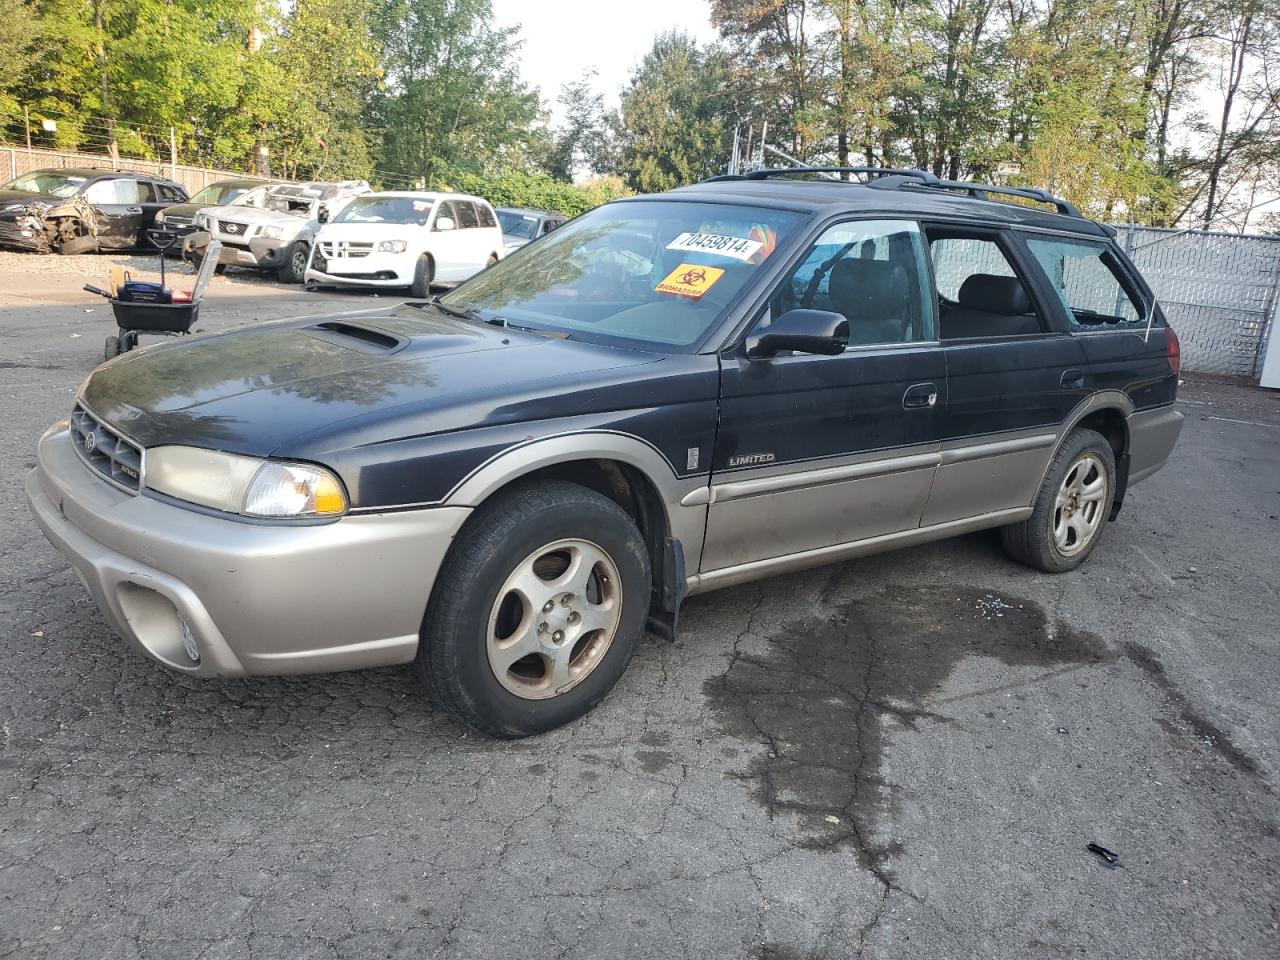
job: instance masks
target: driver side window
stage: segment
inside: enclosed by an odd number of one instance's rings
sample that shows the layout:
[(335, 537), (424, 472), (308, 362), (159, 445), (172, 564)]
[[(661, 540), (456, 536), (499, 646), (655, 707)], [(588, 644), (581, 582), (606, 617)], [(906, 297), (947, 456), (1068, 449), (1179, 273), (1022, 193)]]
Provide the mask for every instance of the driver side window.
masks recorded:
[(926, 342), (936, 339), (925, 242), (918, 225), (913, 221), (863, 220), (840, 223), (825, 231), (776, 290), (770, 302), (766, 324), (791, 309), (815, 309), (839, 313), (848, 320), (850, 346)]

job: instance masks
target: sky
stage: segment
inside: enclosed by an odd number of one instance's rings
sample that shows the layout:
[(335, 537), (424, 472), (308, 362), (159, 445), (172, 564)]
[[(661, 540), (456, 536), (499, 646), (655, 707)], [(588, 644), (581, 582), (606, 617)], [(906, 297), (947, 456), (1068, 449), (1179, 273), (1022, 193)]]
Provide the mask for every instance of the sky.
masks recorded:
[(496, 22), (503, 27), (520, 25), (522, 74), (527, 83), (540, 88), (544, 100), (552, 109), (553, 122), (560, 120), (560, 107), (555, 101), (562, 84), (579, 78), (585, 69), (594, 68), (599, 72), (594, 87), (606, 96), (607, 106), (616, 106), (618, 93), (643, 55), (650, 49), (656, 33), (679, 28), (703, 43), (717, 37), (710, 24), (708, 0), (642, 0), (638, 2), (611, 2), (607, 0), (491, 0)]

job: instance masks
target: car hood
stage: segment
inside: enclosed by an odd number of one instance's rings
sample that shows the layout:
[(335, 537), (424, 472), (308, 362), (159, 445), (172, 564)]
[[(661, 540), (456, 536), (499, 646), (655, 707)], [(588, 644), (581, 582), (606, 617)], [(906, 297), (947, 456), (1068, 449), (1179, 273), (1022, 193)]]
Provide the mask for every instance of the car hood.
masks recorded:
[(374, 241), (386, 239), (406, 239), (416, 233), (423, 231), (424, 227), (415, 224), (393, 223), (329, 223), (321, 226), (316, 238), (323, 241), (338, 241), (342, 240), (353, 241)]
[(300, 438), (330, 440), (345, 433), (355, 443), (520, 421), (546, 415), (530, 399), (571, 395), (576, 413), (590, 412), (591, 379), (608, 380), (611, 371), (657, 361), (657, 355), (590, 345), (450, 318), (434, 309), (403, 306), (396, 310), (269, 323), (166, 343), (131, 352), (98, 368), (82, 387), (81, 400), (90, 411), (143, 446), (185, 444), (263, 457)]
[(227, 209), (227, 205), (212, 206), (196, 203), (180, 203), (164, 206), (163, 211), (166, 217), (173, 215), (192, 218), (202, 210), (222, 211)]
[(270, 225), (286, 225), (300, 228), (309, 222), (306, 217), (258, 207), (238, 206), (233, 204), (200, 208), (215, 214), (220, 219), (249, 224)]
[(60, 198), (50, 194), (40, 194), (11, 190), (0, 190), (0, 210), (14, 202), (30, 204), (36, 204), (44, 206), (52, 206), (70, 198)]

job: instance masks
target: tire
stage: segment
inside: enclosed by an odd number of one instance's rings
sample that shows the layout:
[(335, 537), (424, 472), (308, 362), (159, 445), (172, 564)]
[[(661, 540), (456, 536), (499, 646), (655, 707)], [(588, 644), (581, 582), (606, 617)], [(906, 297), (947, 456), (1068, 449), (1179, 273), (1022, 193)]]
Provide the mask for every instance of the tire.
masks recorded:
[(277, 279), (284, 283), (302, 283), (305, 277), (306, 267), (309, 258), (310, 248), (306, 243), (296, 242), (290, 250), (289, 257), (277, 270)]
[(424, 621), (415, 666), (435, 702), (457, 720), (494, 737), (515, 738), (541, 733), (563, 725), (591, 711), (618, 681), (638, 647), (649, 606), (651, 574), (647, 547), (632, 518), (611, 500), (587, 488), (561, 481), (536, 481), (499, 494), (476, 512), (456, 539), (438, 575)]
[(430, 288), (434, 278), (434, 262), (429, 254), (423, 254), (417, 262), (413, 280), (410, 291), (411, 297), (418, 299), (427, 299), (430, 295)]
[[(1026, 520), (1001, 529), (1003, 547), (1012, 558), (1032, 568), (1049, 573), (1060, 573), (1074, 569), (1084, 562), (1097, 546), (1109, 517), (1116, 488), (1115, 454), (1108, 440), (1093, 430), (1077, 429), (1068, 436), (1054, 456), (1033, 506), (1033, 514)], [(1100, 479), (1101, 487), (1095, 491), (1094, 486)]]
[[(194, 271), (198, 274), (204, 259), (204, 254), (193, 250), (190, 255), (190, 261), (193, 267)], [(214, 275), (219, 276), (224, 275), (227, 265), (223, 263), (218, 263), (214, 269)]]
[(119, 336), (114, 335), (106, 337), (104, 348), (104, 359), (109, 360), (117, 356), (121, 353), (121, 346)]
[(491, 254), (487, 260), (484, 269), (488, 269), (494, 266), (499, 262), (499, 257), (495, 254)]
[(96, 237), (88, 236), (78, 236), (64, 241), (58, 248), (59, 255), (78, 255), (98, 252), (98, 241)]

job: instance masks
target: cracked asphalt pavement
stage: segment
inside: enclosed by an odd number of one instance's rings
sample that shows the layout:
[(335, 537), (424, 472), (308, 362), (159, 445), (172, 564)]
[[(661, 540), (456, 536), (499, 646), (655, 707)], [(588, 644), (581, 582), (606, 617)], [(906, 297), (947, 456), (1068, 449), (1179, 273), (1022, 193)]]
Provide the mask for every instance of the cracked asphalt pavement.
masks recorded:
[[(691, 599), (676, 644), (647, 640), (617, 690), (587, 719), (549, 735), (514, 743), (488, 741), (452, 724), (425, 698), (408, 669), (251, 681), (192, 681), (139, 657), (112, 636), (71, 570), (30, 520), (20, 487), (41, 430), (69, 412), (75, 387), (94, 366), (110, 326), (106, 305), (77, 289), (121, 257), (45, 258), (0, 254), (0, 570), (0, 958), (704, 958), (1264, 958), (1280, 950), (1280, 721), (1280, 394), (1191, 382), (1181, 392), (1187, 428), (1170, 467), (1135, 490), (1082, 570), (1051, 578), (1013, 565), (988, 533), (768, 580)], [(371, 296), (311, 294), (230, 274), (217, 280), (201, 317), (204, 328), (380, 303)], [(1115, 869), (1085, 849), (1093, 841), (1120, 854)]]

